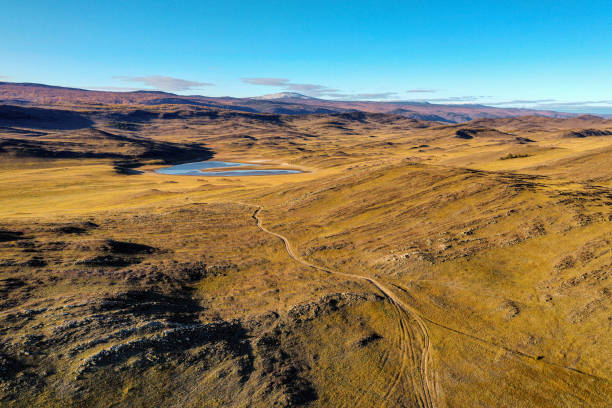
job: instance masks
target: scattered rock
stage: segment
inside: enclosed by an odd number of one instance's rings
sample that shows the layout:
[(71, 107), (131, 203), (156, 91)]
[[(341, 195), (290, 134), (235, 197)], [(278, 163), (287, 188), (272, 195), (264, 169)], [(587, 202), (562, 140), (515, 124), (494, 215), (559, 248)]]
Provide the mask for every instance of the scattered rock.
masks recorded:
[(505, 313), (505, 318), (506, 320), (510, 320), (514, 318), (520, 314), (521, 310), (518, 304), (514, 301), (510, 300), (505, 300), (500, 306), (500, 310), (504, 311)]
[(99, 255), (96, 256), (76, 261), (75, 264), (80, 265), (90, 266), (111, 267), (121, 267), (126, 266), (139, 261), (134, 259), (109, 255)]
[(339, 308), (360, 302), (373, 301), (380, 301), (384, 299), (380, 296), (371, 294), (341, 293), (323, 296), (319, 301), (296, 305), (290, 308), (288, 312), (288, 317), (293, 320), (299, 322), (312, 320), (323, 314), (338, 310)]
[(569, 255), (564, 257), (556, 264), (555, 263), (554, 269), (558, 271), (562, 271), (568, 269), (569, 269), (575, 266), (576, 262), (573, 256)]

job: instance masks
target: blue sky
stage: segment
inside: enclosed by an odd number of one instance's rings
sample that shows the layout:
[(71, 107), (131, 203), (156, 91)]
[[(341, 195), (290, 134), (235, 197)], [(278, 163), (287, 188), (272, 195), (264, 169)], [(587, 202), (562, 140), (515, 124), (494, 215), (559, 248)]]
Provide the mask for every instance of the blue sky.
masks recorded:
[(68, 1), (2, 0), (0, 19), (0, 80), (113, 90), (160, 89), (176, 93), (244, 97), (284, 91), (293, 91), (329, 99), (422, 100), (440, 103), (482, 103), (604, 113), (612, 113), (612, 1), (511, 1), (276, 1)]

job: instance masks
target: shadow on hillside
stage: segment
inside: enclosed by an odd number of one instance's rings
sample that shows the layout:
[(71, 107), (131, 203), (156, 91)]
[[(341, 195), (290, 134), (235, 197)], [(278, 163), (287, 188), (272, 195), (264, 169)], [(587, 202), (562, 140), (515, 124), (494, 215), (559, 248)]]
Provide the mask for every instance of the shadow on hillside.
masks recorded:
[(62, 130), (71, 130), (85, 128), (93, 125), (93, 121), (86, 117), (76, 112), (67, 111), (63, 110), (13, 106), (11, 105), (0, 105), (0, 126), (10, 127), (13, 126), (37, 129)]

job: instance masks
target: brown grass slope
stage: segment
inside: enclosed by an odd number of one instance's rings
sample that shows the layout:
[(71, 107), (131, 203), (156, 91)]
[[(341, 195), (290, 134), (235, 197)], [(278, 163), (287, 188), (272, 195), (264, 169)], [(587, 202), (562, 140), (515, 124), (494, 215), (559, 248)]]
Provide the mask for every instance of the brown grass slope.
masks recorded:
[[(612, 399), (610, 345), (612, 205), (611, 122), (595, 117), (552, 119), (537, 117), (481, 120), (455, 125), (416, 120), (400, 115), (361, 112), (299, 115), (263, 114), (180, 105), (128, 106), (5, 108), (0, 139), (0, 406), (110, 406), (267, 407), (271, 406), (606, 407)], [(151, 172), (165, 163), (211, 157), (303, 169), (305, 173), (283, 176), (231, 177), (167, 176)]]

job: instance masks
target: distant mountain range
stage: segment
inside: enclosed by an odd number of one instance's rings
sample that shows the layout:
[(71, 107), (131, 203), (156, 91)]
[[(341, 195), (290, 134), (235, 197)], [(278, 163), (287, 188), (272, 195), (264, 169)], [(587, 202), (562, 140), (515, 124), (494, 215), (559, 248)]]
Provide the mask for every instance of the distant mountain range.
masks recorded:
[(212, 97), (196, 95), (184, 96), (166, 92), (154, 91), (116, 92), (90, 90), (44, 85), (45, 84), (0, 82), (0, 104), (49, 106), (100, 105), (118, 104), (123, 105), (157, 105), (168, 104), (191, 105), (248, 112), (284, 114), (294, 115), (299, 114), (307, 114), (342, 113), (356, 111), (395, 114), (414, 119), (452, 123), (466, 122), (474, 119), (511, 117), (533, 115), (557, 118), (571, 117), (577, 115), (551, 111), (514, 108), (498, 108), (484, 105), (466, 104), (433, 104), (425, 102), (402, 101), (394, 102), (346, 101), (319, 99), (292, 92), (285, 92), (250, 98)]
[(256, 97), (252, 97), (249, 99), (268, 100), (285, 100), (289, 99), (296, 100), (294, 99), (301, 100), (320, 100), (320, 99), (293, 92), (283, 92), (279, 93), (270, 94)]

